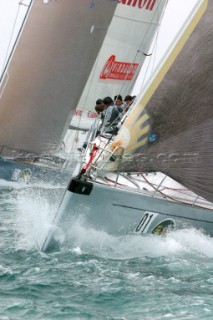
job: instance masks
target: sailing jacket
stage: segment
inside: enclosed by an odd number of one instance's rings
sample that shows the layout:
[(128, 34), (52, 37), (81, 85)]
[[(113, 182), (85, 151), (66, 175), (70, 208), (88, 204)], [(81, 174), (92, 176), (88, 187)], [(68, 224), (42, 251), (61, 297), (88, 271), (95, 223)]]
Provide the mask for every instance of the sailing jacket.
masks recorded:
[(112, 105), (111, 104), (108, 108), (103, 111), (101, 117), (103, 117), (103, 127), (106, 129), (112, 125), (115, 126), (117, 125), (120, 119), (120, 113), (117, 107), (118, 106)]

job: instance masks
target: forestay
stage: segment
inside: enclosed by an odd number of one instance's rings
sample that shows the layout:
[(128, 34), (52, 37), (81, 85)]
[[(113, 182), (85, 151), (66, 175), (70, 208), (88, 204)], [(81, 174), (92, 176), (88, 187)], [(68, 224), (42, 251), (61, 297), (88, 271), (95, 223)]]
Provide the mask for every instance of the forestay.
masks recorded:
[(27, 20), (21, 34), (2, 82), (0, 105), (0, 145), (6, 148), (27, 150), (36, 154), (46, 152), (55, 151), (61, 143), (65, 132), (76, 107), (103, 41), (109, 24), (112, 18), (116, 5), (116, 1), (104, 0), (93, 1), (85, 0), (70, 0), (50, 1), (34, 0)]

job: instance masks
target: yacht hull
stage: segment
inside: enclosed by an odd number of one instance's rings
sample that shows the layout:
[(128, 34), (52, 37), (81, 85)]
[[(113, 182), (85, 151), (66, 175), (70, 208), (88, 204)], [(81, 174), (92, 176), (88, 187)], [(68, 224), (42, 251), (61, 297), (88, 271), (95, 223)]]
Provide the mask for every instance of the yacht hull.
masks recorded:
[(151, 193), (144, 194), (96, 183), (80, 181), (76, 179), (73, 179), (67, 189), (53, 223), (53, 228), (46, 237), (40, 247), (42, 251), (49, 249), (54, 241), (58, 230), (62, 230), (63, 234), (69, 233), (72, 226), (78, 219), (87, 228), (92, 228), (113, 235), (120, 235), (136, 233), (144, 234), (148, 233), (158, 234), (162, 234), (170, 229), (178, 229), (194, 227), (201, 230), (210, 235), (213, 235), (213, 211), (205, 208), (199, 207), (184, 203), (179, 203), (163, 198), (153, 197)]
[[(65, 169), (60, 165), (53, 167), (48, 166), (36, 165), (32, 163), (19, 163), (16, 161), (5, 159), (0, 157), (0, 181), (5, 181), (10, 182), (17, 183), (21, 182), (32, 183), (42, 182), (47, 183), (67, 185), (70, 177), (70, 168)], [(1, 182), (0, 183), (0, 188), (5, 186), (4, 184), (1, 186)]]

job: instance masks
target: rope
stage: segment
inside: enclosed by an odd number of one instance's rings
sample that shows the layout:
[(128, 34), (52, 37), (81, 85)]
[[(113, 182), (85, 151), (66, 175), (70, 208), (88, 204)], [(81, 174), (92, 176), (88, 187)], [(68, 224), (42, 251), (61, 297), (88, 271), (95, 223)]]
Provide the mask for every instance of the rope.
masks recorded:
[(89, 167), (96, 154), (99, 149), (99, 148), (96, 144), (95, 142), (92, 149), (92, 151), (90, 153), (90, 157), (88, 162), (83, 166), (82, 170), (85, 172)]

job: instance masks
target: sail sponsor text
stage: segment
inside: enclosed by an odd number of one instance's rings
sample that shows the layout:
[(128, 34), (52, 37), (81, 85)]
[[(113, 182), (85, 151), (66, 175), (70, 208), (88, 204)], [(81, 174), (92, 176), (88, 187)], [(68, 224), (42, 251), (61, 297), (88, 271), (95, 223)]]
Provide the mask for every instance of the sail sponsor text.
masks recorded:
[(96, 119), (98, 116), (99, 115), (95, 112), (90, 111), (86, 111), (82, 109), (76, 109), (74, 115), (74, 117), (82, 118), (83, 117), (91, 119)]
[(131, 80), (133, 77), (139, 64), (137, 63), (115, 61), (116, 56), (112, 54), (106, 62), (102, 70), (100, 75), (100, 79), (105, 79), (124, 80)]
[(152, 11), (155, 6), (155, 5), (157, 1), (158, 0), (118, 0), (118, 4), (128, 5), (134, 7), (138, 7), (140, 9), (144, 9)]

